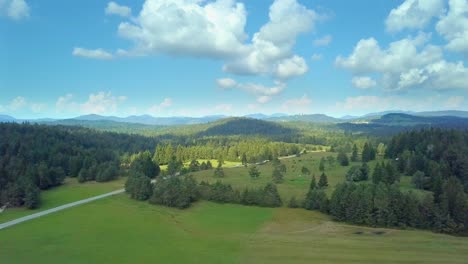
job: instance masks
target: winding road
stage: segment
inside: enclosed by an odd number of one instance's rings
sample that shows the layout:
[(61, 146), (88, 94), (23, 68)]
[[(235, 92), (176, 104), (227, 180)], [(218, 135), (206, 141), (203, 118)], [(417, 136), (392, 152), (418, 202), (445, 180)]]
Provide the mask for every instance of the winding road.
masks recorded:
[(0, 224), (0, 230), (3, 229), (13, 226), (17, 224), (37, 218), (46, 215), (70, 208), (76, 206), (91, 202), (97, 200), (105, 198), (111, 196), (123, 193), (126, 190), (122, 189), (121, 189), (114, 191), (104, 194), (85, 199), (70, 203), (66, 204), (50, 209), (46, 210), (26, 216), (7, 222)]

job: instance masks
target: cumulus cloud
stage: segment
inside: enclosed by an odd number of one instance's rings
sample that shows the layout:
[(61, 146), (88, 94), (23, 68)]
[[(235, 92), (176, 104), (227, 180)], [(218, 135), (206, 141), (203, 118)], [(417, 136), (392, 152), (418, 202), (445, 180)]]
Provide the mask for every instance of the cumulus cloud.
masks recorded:
[(241, 54), (244, 48), (242, 44), (248, 37), (244, 31), (246, 20), (246, 11), (244, 5), (233, 0), (220, 0), (203, 4), (205, 1), (181, 0), (146, 0), (139, 15), (131, 21), (121, 23), (118, 28), (119, 35), (130, 40), (136, 44), (133, 52), (140, 54), (162, 53), (199, 57), (222, 58)]
[(0, 15), (9, 17), (10, 18), (14, 20), (20, 20), (29, 17), (30, 12), (30, 8), (26, 1), (22, 0), (0, 0)]
[(234, 88), (237, 84), (238, 83), (234, 80), (230, 78), (219, 78), (221, 79), (217, 79), (216, 82), (218, 87), (224, 89)]
[(243, 56), (227, 62), (223, 67), (224, 71), (237, 74), (269, 75), (279, 79), (287, 79), (304, 74), (308, 69), (304, 59), (298, 55), (294, 55), (292, 50), (299, 34), (307, 32), (314, 29), (315, 23), (324, 17), (300, 4), (295, 0), (277, 0), (270, 6), (269, 15), (270, 20), (253, 36), (251, 44), (247, 45), (247, 53)]
[(405, 29), (422, 29), (429, 24), (432, 18), (436, 17), (442, 14), (444, 7), (444, 0), (405, 0), (401, 5), (394, 9), (392, 9), (385, 22), (386, 27), (387, 31), (392, 32), (396, 32), (401, 31)]
[(73, 50), (72, 54), (75, 56), (88, 58), (104, 60), (108, 60), (113, 58), (113, 55), (110, 53), (102, 49), (96, 49), (92, 50), (78, 47), (75, 47)]
[(57, 100), (56, 105), (56, 112), (79, 112), (85, 114), (105, 114), (116, 113), (119, 105), (128, 98), (125, 96), (115, 96), (110, 92), (102, 92), (102, 91), (95, 94), (91, 93), (88, 97), (87, 101), (81, 103), (74, 101), (74, 97), (71, 93), (64, 96), (60, 96)]
[(380, 83), (386, 90), (406, 90), (416, 88), (425, 88), (437, 90), (454, 89), (468, 89), (468, 70), (462, 61), (454, 62), (448, 62), (443, 57), (443, 53), (441, 48), (427, 43), (429, 39), (430, 35), (421, 33), (413, 38), (409, 37), (390, 43), (388, 48), (384, 49), (380, 47), (379, 43), (373, 38), (360, 40), (355, 47), (352, 54), (347, 57), (338, 56), (335, 62), (337, 66), (350, 70), (354, 75), (373, 74), (378, 74), (381, 76)]
[(108, 15), (116, 15), (124, 17), (130, 17), (131, 15), (131, 8), (117, 4), (117, 3), (112, 1), (108, 3), (105, 9), (105, 14)]
[(453, 51), (462, 53), (466, 56), (468, 56), (468, 2), (465, 0), (449, 0), (449, 9), (447, 13), (439, 20), (436, 26), (437, 32), (443, 36), (448, 42), (446, 46), (447, 49)]
[(329, 45), (332, 41), (332, 37), (331, 35), (327, 35), (323, 37), (318, 39), (314, 40), (314, 42), (313, 42), (315, 46), (325, 46)]
[(376, 86), (376, 81), (371, 78), (367, 76), (360, 76), (358, 77), (353, 77), (352, 79), (352, 83), (354, 87), (361, 89), (368, 89)]
[(95, 94), (90, 94), (87, 101), (80, 105), (81, 112), (86, 113), (102, 114), (107, 113), (115, 113), (119, 104), (127, 99), (125, 96), (113, 96), (111, 92), (99, 92)]
[(156, 104), (152, 106), (148, 109), (148, 112), (152, 114), (158, 114), (165, 109), (172, 106), (173, 104), (173, 100), (170, 98), (164, 98), (164, 99), (161, 103), (157, 104)]
[(26, 106), (27, 104), (27, 102), (25, 98), (21, 96), (17, 96), (19, 97), (14, 98), (10, 103), (8, 107), (9, 110), (15, 111), (20, 109)]
[(283, 103), (281, 107), (282, 111), (289, 112), (308, 112), (310, 106), (312, 102), (310, 98), (306, 95), (305, 94), (301, 97), (287, 100)]
[(276, 96), (282, 93), (286, 87), (285, 83), (280, 82), (276, 82), (275, 86), (270, 87), (259, 84), (250, 83), (242, 84), (238, 84), (237, 87), (257, 97), (257, 102), (263, 104), (268, 102), (272, 100), (274, 96)]

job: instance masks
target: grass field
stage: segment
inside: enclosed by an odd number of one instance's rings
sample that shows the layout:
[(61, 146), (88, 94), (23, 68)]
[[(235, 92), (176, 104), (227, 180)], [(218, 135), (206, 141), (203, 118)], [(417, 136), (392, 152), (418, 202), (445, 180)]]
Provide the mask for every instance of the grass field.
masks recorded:
[[(319, 170), (320, 158), (333, 155), (336, 156), (336, 154), (324, 152), (311, 152), (298, 157), (280, 160), (287, 168), (283, 183), (277, 185), (280, 194), (284, 201), (288, 201), (293, 195), (300, 199), (306, 194), (311, 180), (311, 175), (302, 175), (301, 170), (303, 166), (309, 169), (312, 175), (316, 176), (317, 182), (321, 173)], [(233, 187), (241, 190), (247, 187), (263, 187), (267, 183), (272, 181), (271, 177), (273, 168), (270, 162), (265, 164), (257, 166), (261, 174), (259, 179), (252, 180), (248, 172), (249, 168), (224, 168), (225, 178), (214, 178), (214, 170), (200, 171), (193, 174), (198, 181), (215, 182), (219, 180), (232, 185)], [(346, 173), (352, 165), (361, 165), (360, 161), (345, 167), (341, 166), (337, 163), (333, 166), (328, 166), (327, 162), (325, 168), (329, 183), (327, 191), (330, 195), (333, 190), (335, 185), (344, 181)], [(375, 165), (376, 160), (368, 163), (372, 169)]]
[(454, 237), (422, 231), (408, 231), (359, 227), (332, 222), (328, 217), (319, 213), (296, 209), (279, 208), (275, 209), (216, 204), (208, 202), (198, 202), (191, 209), (181, 210), (165, 208), (131, 200), (124, 195), (118, 195), (37, 219), (0, 231), (0, 263), (156, 263), (374, 263), (465, 263), (468, 258), (468, 239)]
[(24, 208), (9, 208), (4, 212), (0, 214), (0, 223), (2, 223), (30, 214), (45, 210), (68, 203), (76, 201), (123, 188), (126, 178), (120, 178), (111, 182), (101, 183), (94, 182), (78, 183), (76, 178), (66, 178), (63, 185), (41, 192), (41, 204), (39, 209), (31, 210)]
[[(241, 162), (225, 161), (223, 163), (224, 168), (225, 167), (232, 167), (236, 166), (241, 165)], [(210, 161), (213, 167), (215, 167), (218, 165), (218, 161), (214, 159), (209, 160), (207, 159), (198, 159), (197, 161), (200, 163)], [(160, 169), (163, 170), (167, 170), (167, 165), (160, 165)], [(189, 165), (191, 161), (187, 161), (183, 163), (185, 167), (189, 167)]]

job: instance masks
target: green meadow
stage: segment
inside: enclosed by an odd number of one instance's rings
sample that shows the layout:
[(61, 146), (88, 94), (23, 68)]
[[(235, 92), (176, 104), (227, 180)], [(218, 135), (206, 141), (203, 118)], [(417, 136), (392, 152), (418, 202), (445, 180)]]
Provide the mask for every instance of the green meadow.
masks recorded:
[(132, 200), (123, 194), (59, 212), (0, 231), (0, 263), (187, 263), (465, 263), (468, 258), (468, 239), (420, 231), (410, 231), (386, 229), (377, 229), (354, 226), (333, 222), (325, 215), (315, 212), (298, 209), (279, 208), (275, 209), (240, 206), (226, 204), (222, 205), (209, 202), (199, 202), (189, 209), (181, 210), (166, 208)]

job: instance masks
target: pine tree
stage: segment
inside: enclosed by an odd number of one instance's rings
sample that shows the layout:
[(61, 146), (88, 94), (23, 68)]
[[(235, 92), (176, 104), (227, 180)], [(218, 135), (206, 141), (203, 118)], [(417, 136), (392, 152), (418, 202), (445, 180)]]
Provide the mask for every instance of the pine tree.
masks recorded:
[(320, 171), (323, 172), (325, 171), (325, 159), (322, 157), (320, 161), (319, 168)]
[(362, 153), (362, 162), (369, 162), (371, 159), (371, 152), (369, 144), (366, 142), (364, 145)]
[(327, 175), (323, 172), (320, 177), (318, 184), (319, 189), (320, 188), (324, 188), (328, 186), (328, 182)]
[(377, 162), (374, 168), (373, 174), (372, 176), (372, 180), (374, 184), (377, 184), (381, 182), (383, 177), (383, 170), (382, 165), (378, 162)]
[(259, 178), (260, 174), (260, 173), (256, 166), (252, 166), (251, 168), (250, 166), (249, 173), (249, 174), (252, 179), (256, 179)]
[(358, 159), (358, 150), (356, 144), (354, 144), (353, 147), (351, 159), (352, 162), (356, 162)]

